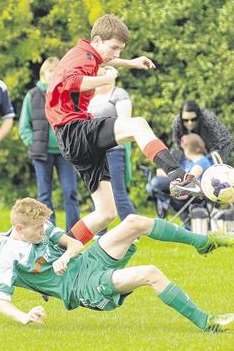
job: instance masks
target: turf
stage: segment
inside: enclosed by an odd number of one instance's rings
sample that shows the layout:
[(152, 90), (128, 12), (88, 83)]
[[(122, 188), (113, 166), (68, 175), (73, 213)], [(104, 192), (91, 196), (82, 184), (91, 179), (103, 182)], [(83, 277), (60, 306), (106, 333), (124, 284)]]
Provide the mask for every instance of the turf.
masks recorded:
[[(220, 334), (206, 334), (197, 329), (188, 321), (161, 303), (150, 288), (142, 288), (129, 296), (122, 308), (111, 312), (96, 312), (80, 308), (73, 311), (67, 312), (60, 301), (51, 298), (46, 304), (38, 294), (21, 289), (17, 289), (14, 298), (14, 303), (20, 308), (26, 311), (37, 305), (44, 305), (48, 315), (45, 325), (40, 327), (34, 325), (22, 326), (0, 315), (0, 331), (1, 349), (23, 351), (70, 351), (74, 350), (109, 351), (146, 351), (150, 350), (159, 351), (175, 350), (180, 351), (224, 351), (233, 350), (234, 340), (234, 330)], [(234, 249), (220, 249), (205, 258), (198, 255), (194, 249), (184, 245), (161, 243), (145, 238), (138, 243), (138, 252), (130, 264), (154, 264), (182, 288), (205, 310), (216, 313), (234, 312), (234, 281), (233, 277)], [(8, 212), (1, 211), (1, 223), (0, 232), (8, 228)]]

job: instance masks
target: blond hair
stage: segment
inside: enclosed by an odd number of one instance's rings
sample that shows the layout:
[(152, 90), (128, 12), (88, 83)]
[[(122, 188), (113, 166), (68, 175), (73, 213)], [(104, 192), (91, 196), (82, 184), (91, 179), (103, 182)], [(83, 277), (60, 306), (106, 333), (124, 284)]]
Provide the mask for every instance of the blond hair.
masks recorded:
[(39, 75), (40, 75), (40, 79), (43, 79), (44, 78), (44, 74), (49, 68), (54, 67), (52, 68), (56, 67), (59, 62), (59, 59), (56, 57), (48, 57), (42, 64), (40, 68)]
[(49, 219), (49, 218), (52, 213), (52, 211), (44, 204), (32, 198), (28, 197), (25, 198), (17, 200), (13, 207), (12, 206), (11, 215), (11, 221), (13, 225), (20, 224), (26, 225), (33, 222), (38, 222)]
[(107, 14), (97, 19), (92, 28), (91, 33), (91, 40), (93, 40), (95, 36), (99, 36), (103, 40), (107, 40), (115, 38), (116, 39), (124, 43), (128, 42), (129, 34), (128, 28), (119, 18), (112, 14)]
[(181, 144), (182, 148), (187, 147), (189, 152), (191, 152), (195, 154), (201, 154), (199, 153), (206, 154), (207, 154), (207, 149), (206, 151), (205, 143), (201, 137), (197, 134), (193, 133), (189, 133), (191, 134), (184, 135), (181, 139)]

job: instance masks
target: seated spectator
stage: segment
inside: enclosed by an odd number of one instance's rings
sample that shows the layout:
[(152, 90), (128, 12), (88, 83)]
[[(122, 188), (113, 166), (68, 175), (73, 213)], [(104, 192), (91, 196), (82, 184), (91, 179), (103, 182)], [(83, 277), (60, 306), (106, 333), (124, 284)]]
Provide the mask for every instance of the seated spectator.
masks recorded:
[[(204, 142), (198, 134), (192, 133), (191, 134), (185, 135), (181, 139), (181, 147), (183, 151), (185, 158), (181, 162), (181, 167), (187, 172), (189, 172), (198, 178), (200, 178), (203, 172), (212, 164), (207, 154)], [(157, 204), (158, 215), (161, 217), (164, 217), (170, 204), (175, 211), (179, 211), (183, 207), (187, 200), (177, 200), (170, 197), (169, 190), (169, 186), (170, 182), (166, 174), (160, 169), (159, 169), (156, 176), (152, 178), (151, 182), (147, 186), (147, 191), (150, 192)], [(188, 227), (187, 222), (189, 211), (188, 209), (181, 213), (181, 218), (186, 226)], [(195, 202), (199, 203), (201, 201), (196, 198)]]
[[(213, 112), (206, 109), (201, 109), (198, 104), (194, 101), (186, 101), (182, 106), (180, 112), (176, 117), (173, 124), (173, 140), (177, 149), (177, 158), (183, 158), (183, 153), (181, 147), (181, 140), (182, 136), (191, 133), (195, 133), (199, 135), (205, 142), (205, 146), (208, 153), (210, 153), (214, 151), (218, 151), (222, 159), (225, 163), (229, 163), (231, 154), (234, 150), (234, 140), (231, 134), (223, 123), (221, 123)], [(178, 151), (180, 152), (178, 157)]]

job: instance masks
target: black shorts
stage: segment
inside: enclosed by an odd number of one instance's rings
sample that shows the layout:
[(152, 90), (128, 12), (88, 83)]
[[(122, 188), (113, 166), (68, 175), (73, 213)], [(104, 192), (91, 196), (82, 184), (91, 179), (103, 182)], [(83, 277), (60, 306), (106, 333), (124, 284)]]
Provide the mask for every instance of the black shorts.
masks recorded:
[(96, 118), (98, 119), (84, 120), (78, 120), (56, 128), (55, 131), (59, 147), (64, 158), (73, 164), (76, 170), (80, 175), (86, 184), (91, 193), (96, 191), (101, 180), (110, 180), (109, 167), (106, 158), (106, 151), (111, 148), (117, 145), (114, 134), (114, 125), (117, 118)]

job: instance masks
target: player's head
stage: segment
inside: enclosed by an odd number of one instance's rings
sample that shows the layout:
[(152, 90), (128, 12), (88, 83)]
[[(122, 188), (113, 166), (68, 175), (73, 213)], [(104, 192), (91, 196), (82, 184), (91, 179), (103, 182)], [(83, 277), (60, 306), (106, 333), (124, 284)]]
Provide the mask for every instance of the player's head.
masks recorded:
[(181, 146), (183, 149), (186, 156), (192, 155), (196, 156), (197, 155), (205, 155), (207, 152), (205, 145), (205, 143), (201, 137), (197, 134), (193, 133), (189, 133), (191, 134), (185, 135), (181, 138)]
[(201, 113), (200, 108), (196, 102), (194, 101), (186, 101), (182, 106), (180, 112), (180, 117), (182, 121), (184, 129), (191, 131), (195, 130), (198, 124)]
[(14, 227), (22, 240), (34, 243), (39, 243), (43, 239), (44, 231), (44, 224), (49, 218), (52, 212), (47, 206), (36, 200), (28, 197), (26, 198), (17, 200), (11, 211), (11, 222)]
[(40, 68), (40, 73), (39, 71), (40, 76), (40, 80), (45, 83), (48, 84), (53, 76), (55, 69), (57, 66), (59, 62), (59, 59), (56, 57), (48, 57), (43, 63)]
[(117, 17), (111, 14), (107, 14), (97, 19), (92, 28), (91, 33), (91, 43), (102, 58), (105, 63), (115, 58), (119, 57), (121, 52), (124, 48), (128, 40), (129, 32), (127, 26)]

